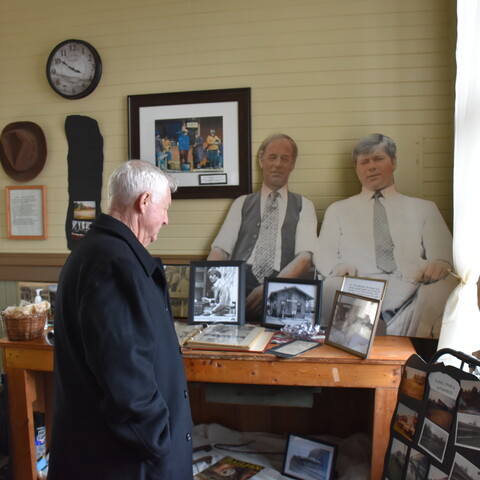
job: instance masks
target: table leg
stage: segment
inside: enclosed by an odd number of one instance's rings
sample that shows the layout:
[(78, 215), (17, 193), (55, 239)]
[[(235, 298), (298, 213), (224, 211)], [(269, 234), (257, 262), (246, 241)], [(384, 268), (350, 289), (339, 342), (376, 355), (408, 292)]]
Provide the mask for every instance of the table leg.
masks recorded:
[(34, 447), (34, 429), (32, 405), (36, 398), (35, 380), (32, 373), (21, 369), (6, 369), (8, 390), (8, 404), (10, 423), (11, 453), (11, 463), (13, 471), (13, 478), (16, 480), (32, 480), (36, 478), (36, 471), (35, 456), (32, 450)]
[(394, 412), (397, 400), (398, 390), (389, 388), (390, 389), (377, 388), (375, 391), (374, 416), (373, 423), (373, 431), (371, 469), (371, 480), (381, 480), (384, 466), (384, 460), (390, 437), (390, 428), (392, 416)]

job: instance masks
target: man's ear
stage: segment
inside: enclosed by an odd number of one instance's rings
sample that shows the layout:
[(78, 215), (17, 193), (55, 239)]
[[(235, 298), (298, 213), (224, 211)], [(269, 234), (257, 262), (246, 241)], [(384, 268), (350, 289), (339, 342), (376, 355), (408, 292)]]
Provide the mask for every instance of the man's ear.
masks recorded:
[(136, 207), (141, 214), (145, 213), (145, 211), (148, 205), (151, 200), (151, 196), (149, 192), (143, 192), (137, 199), (136, 203)]
[(258, 158), (260, 169), (262, 169), (263, 171), (262, 157), (260, 157)]
[(397, 160), (395, 156), (392, 160), (393, 165), (394, 167), (394, 171), (397, 167)]

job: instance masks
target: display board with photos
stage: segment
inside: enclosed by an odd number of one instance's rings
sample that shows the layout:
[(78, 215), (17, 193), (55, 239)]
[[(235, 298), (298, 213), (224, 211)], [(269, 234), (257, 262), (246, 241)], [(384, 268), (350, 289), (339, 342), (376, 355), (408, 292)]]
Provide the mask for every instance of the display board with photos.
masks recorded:
[[(405, 364), (399, 389), (397, 404), (392, 418), (390, 439), (385, 458), (383, 480), (421, 479), (426, 480), (471, 480), (480, 478), (480, 379), (464, 370), (438, 362), (426, 363), (417, 355), (412, 355)], [(475, 358), (456, 352), (461, 360), (468, 359), (467, 365), (480, 366), (480, 362)], [(443, 351), (441, 349), (435, 356), (439, 361)]]

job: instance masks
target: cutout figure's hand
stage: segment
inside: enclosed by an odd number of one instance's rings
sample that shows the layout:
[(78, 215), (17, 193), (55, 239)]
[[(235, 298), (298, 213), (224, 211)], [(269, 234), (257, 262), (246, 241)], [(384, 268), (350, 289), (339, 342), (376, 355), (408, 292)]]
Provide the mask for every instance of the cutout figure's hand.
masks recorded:
[(337, 264), (333, 269), (331, 275), (334, 276), (338, 276), (342, 277), (347, 275), (351, 276), (355, 276), (357, 274), (357, 270), (354, 264)]

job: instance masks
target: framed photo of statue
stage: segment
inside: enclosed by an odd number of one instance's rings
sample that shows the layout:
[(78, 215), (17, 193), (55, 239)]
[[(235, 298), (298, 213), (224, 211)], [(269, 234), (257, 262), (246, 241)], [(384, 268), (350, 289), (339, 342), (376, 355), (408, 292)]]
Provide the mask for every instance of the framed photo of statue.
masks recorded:
[(244, 305), (245, 293), (245, 261), (191, 261), (190, 266), (189, 305), (188, 324), (226, 323), (243, 325), (245, 321)]

